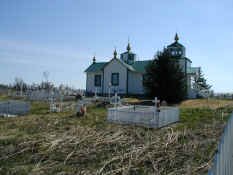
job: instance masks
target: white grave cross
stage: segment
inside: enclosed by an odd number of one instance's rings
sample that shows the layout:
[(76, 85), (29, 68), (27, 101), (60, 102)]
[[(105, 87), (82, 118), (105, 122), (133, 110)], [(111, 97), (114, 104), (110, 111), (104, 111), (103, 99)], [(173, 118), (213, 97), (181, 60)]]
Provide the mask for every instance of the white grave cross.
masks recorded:
[(97, 88), (95, 88), (95, 93), (94, 98), (97, 99), (98, 98), (97, 95)]
[(110, 103), (115, 105), (113, 106), (116, 108), (118, 104), (119, 106), (120, 102), (120, 97), (116, 95), (118, 94), (116, 92), (115, 95), (111, 98)]
[(158, 103), (160, 103), (160, 99), (159, 101), (157, 97), (155, 97), (153, 101), (155, 105), (155, 111), (159, 110), (158, 109), (157, 110), (158, 106), (157, 107)]

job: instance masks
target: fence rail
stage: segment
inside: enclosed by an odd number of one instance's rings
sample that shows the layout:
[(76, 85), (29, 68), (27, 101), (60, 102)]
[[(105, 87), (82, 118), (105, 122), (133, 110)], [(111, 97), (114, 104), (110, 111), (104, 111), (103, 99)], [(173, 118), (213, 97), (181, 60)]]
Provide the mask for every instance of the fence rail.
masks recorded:
[(3, 101), (5, 102), (0, 102), (0, 115), (24, 115), (28, 113), (30, 109), (30, 104), (26, 102), (12, 101)]
[(108, 111), (108, 115), (107, 120), (110, 122), (118, 123), (123, 124), (132, 124), (144, 126), (152, 128), (159, 128), (175, 122), (179, 121), (179, 109), (175, 107), (165, 107), (160, 109), (160, 112), (157, 112), (153, 106), (139, 106), (135, 105), (137, 106), (125, 106), (114, 108), (109, 108)]
[(230, 119), (229, 119), (227, 124), (224, 129), (223, 135), (221, 136), (220, 143), (219, 143), (217, 151), (215, 155), (212, 167), (209, 171), (208, 175), (233, 175), (233, 114), (232, 112)]

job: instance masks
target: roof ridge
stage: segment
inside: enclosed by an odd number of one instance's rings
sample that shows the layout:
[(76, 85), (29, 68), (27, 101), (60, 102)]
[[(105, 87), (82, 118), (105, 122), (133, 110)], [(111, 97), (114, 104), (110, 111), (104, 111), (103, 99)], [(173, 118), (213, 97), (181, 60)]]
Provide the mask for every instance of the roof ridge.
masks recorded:
[(146, 60), (138, 60), (134, 62), (140, 62), (147, 61), (151, 61), (153, 59), (150, 59)]
[(128, 64), (126, 63), (122, 60), (117, 58), (118, 59), (114, 58), (112, 60), (104, 62), (97, 62), (90, 65), (85, 71), (86, 72), (94, 72), (99, 71), (103, 69), (105, 69), (103, 68), (109, 64), (107, 63), (109, 63), (115, 59), (116, 60), (128, 69), (132, 71), (140, 72), (144, 72), (145, 70), (145, 66), (151, 61), (153, 60), (140, 60), (136, 61), (132, 64)]
[(98, 63), (107, 63), (107, 61), (105, 62), (101, 61), (103, 62), (95, 62)]

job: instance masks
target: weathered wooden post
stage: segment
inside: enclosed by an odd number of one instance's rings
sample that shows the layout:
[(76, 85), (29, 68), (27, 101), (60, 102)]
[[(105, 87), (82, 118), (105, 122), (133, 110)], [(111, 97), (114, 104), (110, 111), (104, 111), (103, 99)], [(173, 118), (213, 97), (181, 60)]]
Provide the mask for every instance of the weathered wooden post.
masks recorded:
[(115, 93), (114, 100), (114, 108), (117, 109), (117, 93)]
[(110, 102), (111, 89), (111, 83), (109, 81), (109, 90), (108, 88), (109, 92), (108, 90), (108, 96)]
[(97, 88), (95, 88), (95, 94), (94, 97), (96, 101), (97, 98)]
[(117, 117), (118, 113), (117, 107), (119, 103), (120, 105), (120, 97), (116, 95), (118, 94), (116, 92), (115, 94), (110, 100), (110, 104), (113, 104), (114, 105), (113, 110), (114, 115), (113, 113), (114, 117), (115, 122)]
[(160, 102), (156, 96), (154, 99), (154, 104), (155, 102), (154, 107), (155, 111), (154, 109), (155, 113), (154, 111), (155, 120), (158, 128), (159, 126), (159, 118), (160, 106), (159, 102), (160, 104)]
[(114, 116), (115, 114), (114, 118), (116, 119), (117, 115), (117, 93), (115, 93), (114, 100), (114, 105), (115, 113)]
[(60, 111), (63, 111), (63, 102), (64, 96), (62, 92), (60, 95)]
[(154, 104), (155, 102), (154, 106), (155, 104), (154, 108), (155, 106), (155, 111), (157, 111), (157, 100), (158, 102), (157, 97), (154, 98)]
[(10, 101), (7, 101), (7, 118), (9, 116), (10, 110)]
[(23, 83), (21, 81), (20, 86), (20, 95), (22, 98), (23, 94)]

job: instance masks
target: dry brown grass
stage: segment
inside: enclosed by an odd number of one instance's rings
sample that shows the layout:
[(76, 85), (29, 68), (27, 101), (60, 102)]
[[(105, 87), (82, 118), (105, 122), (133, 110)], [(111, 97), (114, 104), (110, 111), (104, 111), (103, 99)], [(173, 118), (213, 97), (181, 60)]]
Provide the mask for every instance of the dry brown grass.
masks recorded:
[(233, 100), (226, 100), (210, 99), (197, 99), (199, 100), (194, 99), (196, 100), (189, 100), (183, 101), (180, 105), (180, 107), (185, 108), (208, 108), (215, 109), (228, 106), (233, 106)]
[[(233, 105), (229, 107), (230, 103), (223, 117), (218, 109), (212, 109), (202, 108), (201, 104), (206, 104), (201, 100), (196, 103), (194, 99), (181, 104), (181, 120), (179, 123), (159, 129), (150, 129), (125, 125), (109, 124), (106, 121), (106, 111), (104, 107), (100, 107), (92, 106), (88, 108), (87, 116), (83, 118), (78, 118), (73, 115), (75, 111), (57, 114), (52, 114), (46, 113), (46, 104), (35, 103), (32, 114), (23, 117), (13, 118), (0, 118), (0, 174), (34, 174), (38, 175), (47, 174), (83, 174), (87, 175), (94, 174), (130, 174), (135, 175), (140, 174), (175, 174), (202, 174), (207, 172), (216, 149), (217, 144), (230, 110), (233, 109)], [(188, 103), (192, 104), (190, 108), (186, 107)]]
[(141, 101), (137, 98), (123, 98), (123, 101), (126, 103), (131, 103), (129, 104), (134, 103), (139, 103)]

